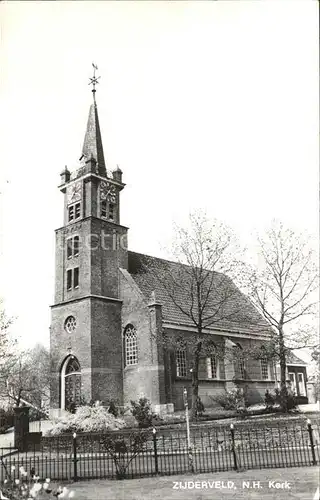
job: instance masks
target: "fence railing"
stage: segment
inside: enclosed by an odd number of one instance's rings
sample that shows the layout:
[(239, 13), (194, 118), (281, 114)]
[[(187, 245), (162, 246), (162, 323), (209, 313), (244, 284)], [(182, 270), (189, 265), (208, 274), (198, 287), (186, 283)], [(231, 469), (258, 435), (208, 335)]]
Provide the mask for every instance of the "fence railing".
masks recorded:
[(12, 479), (18, 478), (19, 469), (22, 465), (28, 473), (44, 479), (49, 477), (53, 480), (75, 480), (97, 478), (129, 478), (158, 475), (170, 475), (191, 472), (201, 473), (245, 469), (308, 466), (319, 464), (319, 426), (309, 424), (248, 428), (233, 426), (191, 430), (191, 449), (187, 445), (186, 430), (152, 430), (112, 432), (100, 434), (94, 433), (67, 435), (52, 437), (44, 437), (39, 445), (22, 454), (11, 448), (0, 450), (1, 454), (0, 482), (10, 475)]

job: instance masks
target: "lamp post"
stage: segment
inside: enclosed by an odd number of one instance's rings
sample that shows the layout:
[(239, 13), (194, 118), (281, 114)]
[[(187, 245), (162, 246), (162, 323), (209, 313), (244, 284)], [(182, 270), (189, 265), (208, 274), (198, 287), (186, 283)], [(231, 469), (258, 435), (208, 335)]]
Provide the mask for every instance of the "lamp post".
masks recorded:
[(186, 421), (187, 431), (187, 440), (188, 448), (192, 447), (191, 446), (190, 437), (190, 426), (189, 417), (188, 398), (187, 390), (185, 387), (183, 390), (183, 394), (185, 410)]
[(73, 453), (74, 471), (74, 475), (73, 480), (76, 481), (78, 480), (77, 469), (77, 460), (78, 462), (77, 455), (77, 435), (75, 431), (73, 434)]
[(238, 470), (238, 465), (236, 451), (235, 447), (235, 443), (234, 426), (232, 422), (230, 425), (231, 437), (232, 451), (234, 463), (234, 470)]
[(193, 455), (190, 436), (190, 425), (189, 418), (188, 397), (187, 390), (185, 387), (183, 390), (183, 395), (185, 410), (186, 420), (187, 432), (187, 436), (188, 456), (189, 468), (191, 472), (194, 472)]
[(157, 475), (159, 472), (158, 460), (157, 447), (157, 443), (156, 430), (157, 429), (153, 428), (153, 439), (154, 453), (155, 467), (155, 471)]

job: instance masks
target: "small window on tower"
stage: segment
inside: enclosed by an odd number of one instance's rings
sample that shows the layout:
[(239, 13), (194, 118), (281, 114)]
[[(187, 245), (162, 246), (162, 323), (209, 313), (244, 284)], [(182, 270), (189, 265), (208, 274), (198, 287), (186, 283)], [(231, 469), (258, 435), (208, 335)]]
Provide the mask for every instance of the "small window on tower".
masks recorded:
[(109, 204), (109, 218), (110, 220), (114, 220), (114, 204), (110, 203)]
[(76, 203), (78, 204), (75, 204), (75, 219), (76, 219), (80, 218), (81, 212), (80, 207), (80, 203)]
[(106, 217), (107, 215), (107, 203), (104, 199), (102, 202), (101, 200), (101, 217)]
[(67, 257), (68, 259), (72, 257), (73, 248), (72, 243), (72, 238), (68, 238), (70, 239), (67, 239)]
[(74, 206), (72, 205), (73, 206), (69, 206), (68, 211), (68, 221), (72, 221), (74, 218)]
[(74, 268), (74, 280), (73, 287), (75, 288), (79, 286), (79, 268), (77, 267), (78, 268)]
[(79, 254), (79, 236), (75, 236), (73, 240), (73, 256), (78, 256)]
[(68, 270), (67, 271), (67, 288), (69, 291), (72, 287), (72, 270), (70, 269)]

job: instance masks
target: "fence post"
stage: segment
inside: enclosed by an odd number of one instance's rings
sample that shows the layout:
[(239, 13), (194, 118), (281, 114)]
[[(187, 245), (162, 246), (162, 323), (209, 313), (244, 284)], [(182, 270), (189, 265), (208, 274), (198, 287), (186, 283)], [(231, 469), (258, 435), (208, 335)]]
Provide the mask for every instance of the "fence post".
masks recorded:
[(317, 464), (315, 453), (315, 450), (313, 438), (313, 430), (312, 428), (310, 419), (308, 419), (307, 422), (308, 429), (310, 442), (312, 457), (313, 466)]
[(77, 466), (77, 445), (76, 434), (74, 431), (73, 436), (73, 455), (74, 471), (74, 475), (73, 479), (75, 482), (78, 481)]
[(234, 425), (232, 424), (230, 424), (231, 439), (232, 443), (232, 451), (234, 463), (234, 470), (238, 470), (237, 458), (236, 454), (235, 445), (234, 428)]
[(157, 445), (156, 429), (154, 427), (153, 430), (153, 443), (154, 451), (155, 469), (155, 473), (158, 474), (159, 472), (158, 462)]

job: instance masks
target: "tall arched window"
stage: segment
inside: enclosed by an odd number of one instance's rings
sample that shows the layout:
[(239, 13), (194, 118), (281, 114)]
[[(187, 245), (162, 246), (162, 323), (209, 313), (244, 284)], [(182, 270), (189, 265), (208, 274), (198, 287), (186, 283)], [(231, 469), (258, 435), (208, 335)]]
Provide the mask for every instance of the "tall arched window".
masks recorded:
[(242, 346), (238, 343), (237, 342), (236, 346), (234, 354), (235, 354), (235, 363), (234, 361), (235, 377), (238, 379), (245, 379), (245, 365)]
[(124, 350), (125, 366), (134, 365), (138, 363), (137, 336), (136, 328), (132, 325), (127, 325), (124, 332)]

